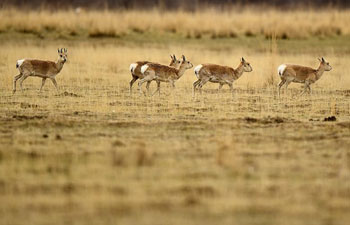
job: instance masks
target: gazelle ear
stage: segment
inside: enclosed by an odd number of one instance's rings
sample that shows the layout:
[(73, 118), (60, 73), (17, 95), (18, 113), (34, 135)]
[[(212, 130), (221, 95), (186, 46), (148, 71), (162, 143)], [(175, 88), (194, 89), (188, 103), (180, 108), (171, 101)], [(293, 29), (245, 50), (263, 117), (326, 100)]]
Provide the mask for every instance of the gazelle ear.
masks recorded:
[(186, 61), (186, 59), (184, 55), (182, 55), (183, 62), (184, 61)]
[(65, 47), (64, 52), (67, 53), (67, 49)]
[(323, 61), (319, 58), (318, 57), (319, 62), (321, 62)]
[(322, 56), (322, 62), (325, 62), (325, 60)]
[(171, 54), (170, 56), (173, 61), (174, 59), (172, 55)]
[(245, 60), (242, 56), (241, 61), (241, 62), (245, 62)]
[(176, 61), (176, 57), (174, 53), (173, 56), (174, 61)]
[(60, 53), (60, 49), (58, 49), (58, 53)]

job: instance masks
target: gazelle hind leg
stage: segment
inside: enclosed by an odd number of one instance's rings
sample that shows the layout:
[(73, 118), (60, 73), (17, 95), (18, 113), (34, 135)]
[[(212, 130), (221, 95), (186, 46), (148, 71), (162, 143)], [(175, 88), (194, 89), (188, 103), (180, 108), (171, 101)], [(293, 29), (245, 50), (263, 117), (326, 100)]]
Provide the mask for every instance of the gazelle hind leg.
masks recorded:
[(142, 89), (142, 84), (145, 82), (151, 81), (153, 80), (153, 76), (149, 75), (145, 76), (144, 78), (140, 79), (140, 80), (138, 84), (139, 93), (142, 94), (143, 94)]
[(27, 75), (23, 74), (20, 78), (19, 83), (20, 81), (20, 88), (22, 92), (23, 90), (23, 81), (29, 77), (29, 75)]
[(291, 80), (286, 80), (285, 87), (285, 93), (287, 93), (287, 91), (289, 84), (293, 81)]
[(195, 96), (195, 92), (197, 88), (201, 81), (199, 78), (198, 80), (193, 83), (193, 96)]
[(284, 79), (282, 79), (278, 86), (279, 86), (278, 89), (278, 97), (280, 97), (280, 90), (282, 86), (286, 83), (286, 80)]
[(208, 79), (202, 79), (200, 83), (199, 84), (199, 88), (201, 95), (202, 93), (202, 87), (210, 80)]
[(17, 92), (16, 91), (16, 84), (17, 80), (21, 78), (22, 77), (22, 73), (20, 73), (20, 74), (15, 76), (14, 78), (13, 85), (13, 93)]
[(146, 87), (147, 93), (148, 94), (149, 94), (149, 90), (151, 82), (152, 81), (147, 81)]
[(131, 96), (132, 94), (132, 87), (134, 83), (135, 83), (138, 78), (138, 77), (133, 75), (133, 77), (131, 81), (130, 82), (130, 89), (129, 92)]

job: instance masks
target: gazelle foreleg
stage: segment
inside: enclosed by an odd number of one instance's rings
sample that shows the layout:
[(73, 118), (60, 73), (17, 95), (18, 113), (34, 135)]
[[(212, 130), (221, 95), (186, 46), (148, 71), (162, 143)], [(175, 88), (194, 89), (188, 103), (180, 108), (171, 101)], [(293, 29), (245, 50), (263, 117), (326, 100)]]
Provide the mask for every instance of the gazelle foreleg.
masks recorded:
[(218, 92), (219, 93), (222, 88), (224, 84), (223, 83), (219, 83)]
[(156, 91), (152, 94), (152, 97), (155, 93), (159, 92), (158, 93), (160, 97), (160, 81), (156, 81), (157, 83), (157, 87)]
[(57, 92), (58, 90), (58, 88), (57, 83), (55, 79), (56, 78), (50, 78), (56, 89)]
[(42, 78), (42, 82), (41, 86), (39, 90), (39, 92), (41, 92), (44, 85), (45, 85), (46, 79), (47, 78)]
[(311, 96), (312, 92), (311, 89), (310, 84), (308, 84), (307, 88), (308, 90), (308, 92)]
[(232, 96), (234, 96), (234, 92), (233, 85), (232, 83), (227, 83), (230, 88), (230, 90), (232, 94)]
[(309, 82), (305, 81), (304, 86), (304, 90), (299, 94), (302, 95), (308, 90), (310, 90), (312, 89), (308, 86), (310, 85)]

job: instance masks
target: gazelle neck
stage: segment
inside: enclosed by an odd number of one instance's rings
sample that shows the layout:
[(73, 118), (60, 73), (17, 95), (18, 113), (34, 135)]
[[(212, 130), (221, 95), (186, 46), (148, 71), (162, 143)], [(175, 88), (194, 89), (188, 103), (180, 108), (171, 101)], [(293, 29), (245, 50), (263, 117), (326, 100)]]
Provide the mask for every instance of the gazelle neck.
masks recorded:
[(316, 71), (316, 74), (317, 80), (321, 78), (321, 77), (325, 71), (325, 69), (323, 65), (321, 64), (320, 64)]
[(234, 79), (237, 80), (241, 75), (242, 77), (242, 75), (244, 72), (244, 68), (242, 63), (241, 62), (235, 70), (235, 75)]
[(178, 79), (182, 76), (183, 76), (183, 75), (185, 72), (186, 71), (185, 64), (182, 63), (177, 71), (177, 75)]
[(56, 68), (59, 73), (62, 69), (64, 65), (64, 62), (58, 59), (55, 64), (56, 64)]

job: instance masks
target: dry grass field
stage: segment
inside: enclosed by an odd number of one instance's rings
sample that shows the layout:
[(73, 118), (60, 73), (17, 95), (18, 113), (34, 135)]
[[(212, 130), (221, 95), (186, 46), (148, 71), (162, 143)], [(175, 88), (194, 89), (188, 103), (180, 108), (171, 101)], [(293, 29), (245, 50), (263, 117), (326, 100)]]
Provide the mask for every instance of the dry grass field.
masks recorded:
[[(343, 21), (337, 24), (342, 31), (342, 35), (271, 41), (263, 35), (215, 38), (203, 36), (199, 39), (173, 34), (128, 33), (121, 37), (101, 38), (73, 37), (69, 38), (46, 36), (39, 38), (29, 33), (5, 30), (0, 36), (0, 224), (20, 225), (63, 224), (113, 224), (140, 225), (231, 224), (348, 225), (350, 220), (350, 51), (348, 27)], [(191, 69), (177, 82), (175, 91), (163, 83), (161, 96), (139, 96), (135, 82), (133, 95), (129, 97), (130, 63), (145, 59), (168, 64), (173, 53), (179, 56), (183, 53), (195, 65), (207, 62), (236, 66), (243, 55), (251, 64), (254, 71), (243, 75), (234, 85), (235, 93), (233, 98), (226, 85), (219, 94), (215, 84), (206, 85), (202, 94), (192, 98), (192, 84), (196, 79)], [(59, 92), (48, 80), (42, 93), (37, 92), (42, 80), (31, 77), (24, 82), (25, 91), (12, 94), (12, 78), (19, 73), (15, 68), (16, 60), (27, 57), (56, 60), (58, 47), (67, 47), (69, 60), (57, 78)], [(327, 73), (313, 86), (313, 94), (299, 97), (301, 84), (292, 84), (279, 100), (276, 87), (279, 81), (277, 66), (282, 63), (289, 62), (317, 67), (319, 56), (324, 56), (333, 65), (333, 70)], [(326, 22), (349, 16), (346, 12), (324, 12), (319, 25), (330, 25)], [(27, 17), (8, 18), (7, 24)], [(73, 12), (68, 12), (72, 19), (73, 30), (76, 18)], [(335, 116), (337, 121), (324, 121), (329, 116)], [(132, 19), (134, 12), (120, 14)], [(223, 19), (232, 20), (229, 14), (223, 14)], [(312, 24), (313, 19), (307, 18), (304, 24)], [(105, 12), (107, 18), (118, 15)], [(167, 14), (157, 14), (158, 17), (172, 17)], [(274, 10), (271, 19), (280, 15)], [(54, 18), (59, 15), (41, 12)], [(180, 12), (175, 21), (182, 21)], [(294, 12), (299, 16), (306, 12)], [(207, 14), (198, 14), (202, 19)], [(151, 89), (156, 90), (153, 82)]]

